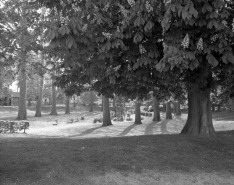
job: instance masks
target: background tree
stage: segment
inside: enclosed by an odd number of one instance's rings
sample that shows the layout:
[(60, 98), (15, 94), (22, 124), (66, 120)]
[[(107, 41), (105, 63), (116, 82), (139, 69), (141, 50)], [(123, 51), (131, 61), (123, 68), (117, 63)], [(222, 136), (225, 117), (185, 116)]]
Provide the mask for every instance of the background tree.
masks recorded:
[(3, 7), (1, 8), (2, 12), (1, 26), (5, 33), (6, 39), (9, 45), (7, 46), (11, 48), (10, 50), (16, 60), (15, 65), (16, 63), (19, 73), (20, 90), (19, 109), (17, 119), (27, 119), (26, 106), (26, 77), (27, 75), (26, 64), (28, 60), (28, 52), (32, 50), (37, 50), (36, 44), (37, 46), (36, 41), (37, 37), (33, 31), (35, 29), (38, 18), (38, 14), (37, 12), (38, 6), (32, 5), (28, 2), (24, 0), (20, 1), (11, 0), (5, 2)]
[[(115, 84), (117, 78), (121, 73), (126, 75), (131, 82), (131, 70), (136, 70), (151, 64), (155, 67), (148, 67), (146, 71), (150, 72), (150, 68), (156, 68), (160, 72), (164, 74), (171, 74), (166, 78), (174, 78), (173, 75), (178, 75), (182, 77), (178, 78), (184, 83), (188, 91), (189, 106), (188, 119), (182, 133), (197, 135), (213, 135), (214, 132), (210, 110), (210, 102), (209, 98), (210, 90), (213, 84), (212, 72), (216, 67), (224, 70), (231, 69), (231, 64), (233, 60), (233, 47), (232, 16), (233, 2), (219, 0), (206, 2), (202, 1), (157, 1), (146, 2), (142, 1), (96, 1), (80, 2), (75, 5), (70, 2), (43, 1), (50, 7), (56, 7), (53, 12), (58, 23), (55, 27), (48, 28), (48, 36), (51, 41), (51, 45), (69, 49), (75, 58), (79, 59), (79, 65), (88, 65), (88, 71), (93, 72), (94, 67), (108, 72), (106, 76), (102, 74), (96, 77), (99, 81), (108, 76), (111, 83)], [(113, 63), (117, 61), (122, 64), (120, 70), (116, 70), (115, 75), (109, 75), (108, 71), (120, 66)], [(138, 79), (147, 81), (147, 77), (138, 72)], [(128, 65), (126, 69), (130, 72), (126, 72), (122, 71), (122, 66)], [(79, 17), (79, 24), (75, 21)], [(164, 54), (163, 59), (161, 54), (164, 50)], [(78, 53), (76, 48), (81, 48)], [(70, 64), (77, 60), (73, 60)], [(208, 119), (200, 119), (203, 117)]]

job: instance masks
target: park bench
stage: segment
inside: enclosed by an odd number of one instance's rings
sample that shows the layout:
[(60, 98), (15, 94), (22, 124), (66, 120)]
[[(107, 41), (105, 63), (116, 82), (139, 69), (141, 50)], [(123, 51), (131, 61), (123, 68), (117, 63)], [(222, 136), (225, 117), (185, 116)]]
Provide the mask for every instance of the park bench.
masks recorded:
[(15, 133), (13, 132), (24, 130), (24, 134), (25, 132), (25, 130), (29, 128), (29, 122), (25, 121), (16, 121), (4, 120), (0, 120), (0, 133), (3, 133), (1, 132), (6, 133), (6, 132)]

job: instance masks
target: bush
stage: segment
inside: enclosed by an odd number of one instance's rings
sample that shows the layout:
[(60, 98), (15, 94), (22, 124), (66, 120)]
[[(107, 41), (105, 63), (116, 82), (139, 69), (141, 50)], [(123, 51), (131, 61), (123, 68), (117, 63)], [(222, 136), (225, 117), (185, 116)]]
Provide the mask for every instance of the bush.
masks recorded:
[(85, 120), (85, 117), (82, 116), (80, 119), (81, 120)]
[(127, 121), (131, 121), (134, 120), (130, 117), (127, 117), (126, 120)]
[(135, 110), (134, 109), (130, 109), (127, 111), (131, 114), (135, 114)]
[(93, 123), (98, 123), (96, 122), (102, 123), (103, 122), (103, 118), (95, 118), (93, 121)]
[(25, 132), (25, 130), (29, 128), (29, 122), (23, 121), (14, 121), (4, 120), (0, 120), (0, 133), (2, 132), (6, 133), (8, 131), (11, 133), (15, 133), (13, 132), (24, 130), (24, 134)]

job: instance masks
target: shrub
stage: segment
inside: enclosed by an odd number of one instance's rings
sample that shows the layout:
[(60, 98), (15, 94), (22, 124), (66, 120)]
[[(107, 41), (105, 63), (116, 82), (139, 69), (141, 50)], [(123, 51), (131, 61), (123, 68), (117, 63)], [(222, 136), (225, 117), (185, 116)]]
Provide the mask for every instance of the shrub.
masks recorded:
[(29, 122), (23, 121), (14, 121), (4, 120), (0, 120), (0, 133), (2, 132), (6, 133), (4, 132), (10, 131), (8, 132), (12, 133), (16, 131), (19, 131), (24, 130), (24, 132), (25, 134), (25, 130), (29, 128)]
[(127, 121), (131, 121), (134, 120), (130, 117), (127, 117), (126, 120)]
[(97, 123), (98, 122), (102, 123), (103, 122), (103, 118), (95, 118), (93, 121), (93, 123)]

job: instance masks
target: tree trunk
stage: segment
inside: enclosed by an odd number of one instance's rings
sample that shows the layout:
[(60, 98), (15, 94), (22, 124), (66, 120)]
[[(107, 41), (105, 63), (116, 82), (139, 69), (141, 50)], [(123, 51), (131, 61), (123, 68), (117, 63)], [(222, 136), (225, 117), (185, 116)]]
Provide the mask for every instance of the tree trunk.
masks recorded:
[(153, 121), (160, 121), (161, 120), (160, 115), (159, 104), (158, 100), (154, 97), (153, 98), (153, 102), (154, 114)]
[(66, 96), (66, 101), (65, 110), (65, 114), (70, 114), (70, 97), (68, 96)]
[(141, 119), (141, 113), (140, 109), (141, 103), (140, 101), (136, 101), (135, 106), (135, 120), (134, 124), (142, 124)]
[(76, 107), (76, 99), (74, 95), (73, 97), (73, 101), (74, 99), (73, 106), (74, 107)]
[(20, 89), (19, 106), (17, 120), (26, 120), (27, 118), (26, 100), (26, 85), (27, 87), (26, 82), (27, 84), (26, 79), (27, 78), (26, 75), (27, 75), (26, 72), (26, 64), (24, 60), (20, 65)]
[(93, 91), (90, 91), (90, 96), (91, 100), (90, 104), (90, 108), (89, 112), (93, 112), (93, 102), (94, 104), (93, 95)]
[(50, 115), (57, 115), (56, 104), (56, 89), (54, 84), (54, 80), (52, 78), (52, 107)]
[(212, 103), (212, 111), (215, 111), (215, 104)]
[[(194, 75), (197, 77), (189, 81), (191, 87), (200, 87), (198, 88), (188, 88), (188, 116), (187, 121), (184, 127), (181, 132), (183, 134), (206, 136), (215, 135), (215, 132), (212, 121), (211, 105), (210, 96), (210, 90), (212, 86), (213, 76), (212, 78), (211, 67), (206, 60), (205, 62), (204, 60), (204, 64), (199, 68), (193, 71), (192, 71), (190, 75)], [(206, 82), (202, 84), (200, 82)], [(204, 59), (205, 61), (205, 56)]]
[(171, 106), (171, 102), (170, 101), (166, 103), (166, 119), (172, 119)]
[(104, 96), (102, 96), (103, 104), (102, 102), (103, 108), (103, 122), (102, 126), (108, 126), (112, 125), (110, 115), (109, 100), (109, 98)]
[(102, 98), (101, 110), (103, 113), (103, 97), (104, 99), (103, 95)]
[(176, 115), (181, 116), (181, 112), (180, 105), (180, 103), (181, 105), (180, 100), (178, 100), (177, 104), (176, 107), (177, 105), (176, 111)]
[(113, 101), (113, 110), (115, 110), (116, 104), (116, 98), (114, 94)]
[(174, 101), (173, 106), (173, 113), (176, 114), (177, 110), (177, 103), (178, 102)]
[(212, 120), (211, 107), (210, 96), (210, 92), (211, 91), (207, 90), (204, 92), (195, 91), (189, 90), (188, 93), (188, 116), (187, 121), (181, 133), (183, 134), (198, 135), (204, 136), (207, 135), (214, 135), (215, 133), (213, 126)]
[(40, 80), (39, 95), (37, 100), (36, 109), (35, 117), (41, 117), (42, 115), (41, 114), (42, 100), (43, 95), (43, 91), (44, 77), (42, 76)]
[(161, 111), (166, 112), (166, 105), (167, 104), (163, 103), (163, 110)]
[(220, 112), (221, 110), (221, 106), (219, 102), (218, 105), (217, 111)]
[(32, 105), (31, 100), (28, 100), (28, 106), (31, 106)]

